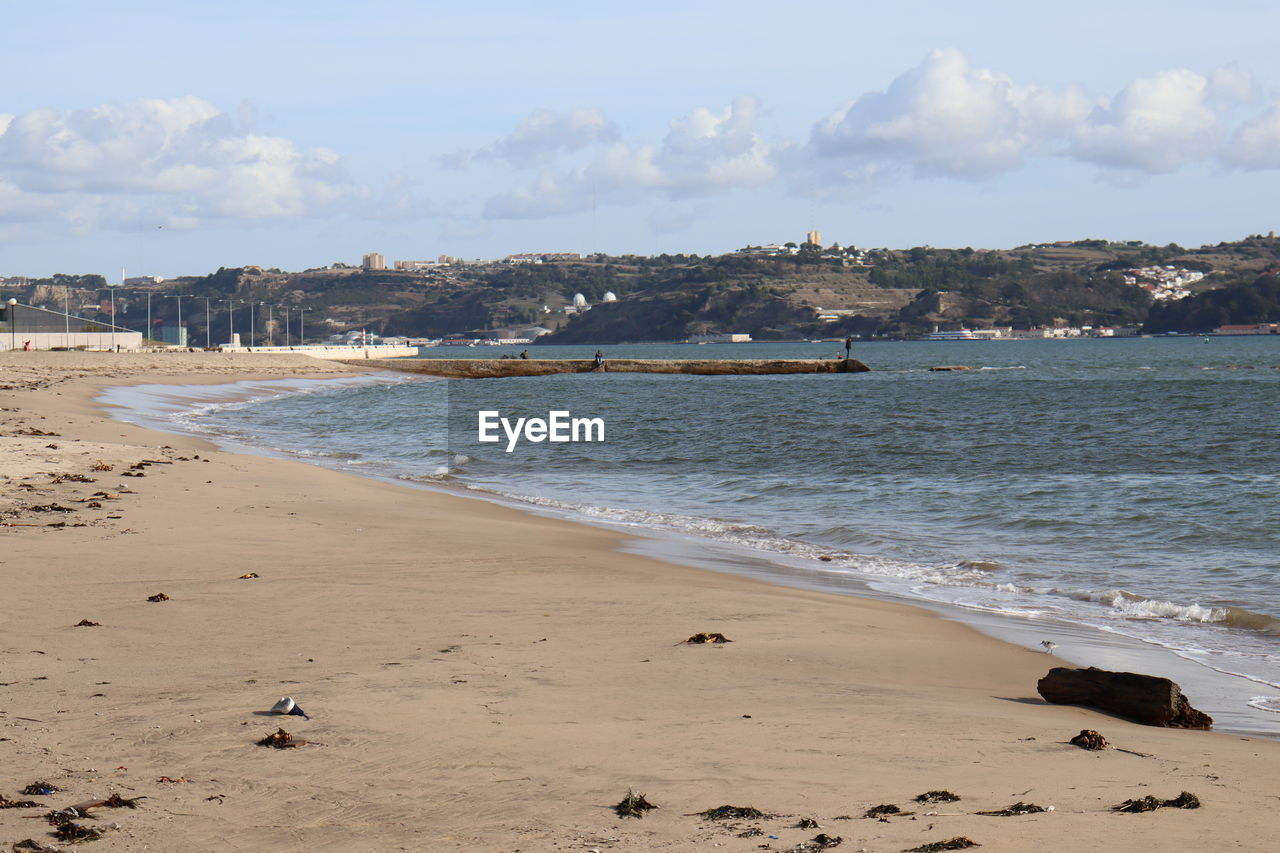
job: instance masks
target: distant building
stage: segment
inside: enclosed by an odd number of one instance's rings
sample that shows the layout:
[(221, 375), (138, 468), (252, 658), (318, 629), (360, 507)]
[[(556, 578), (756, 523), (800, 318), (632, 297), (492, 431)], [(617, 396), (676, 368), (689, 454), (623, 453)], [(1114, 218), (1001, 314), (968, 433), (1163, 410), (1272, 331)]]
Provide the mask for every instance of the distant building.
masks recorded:
[(822, 236), (820, 231), (812, 230), (806, 233), (806, 242), (813, 245), (818, 246), (822, 246)]
[(539, 263), (559, 261), (574, 261), (582, 259), (580, 254), (571, 252), (545, 252), (541, 253), (522, 253), (505, 256), (505, 263)]
[(730, 333), (726, 334), (716, 334), (694, 335), (688, 340), (692, 343), (747, 343), (752, 342), (752, 338), (750, 334), (742, 333)]
[(160, 276), (137, 276), (133, 277), (125, 278), (123, 282), (124, 286), (139, 287), (146, 287), (161, 283), (165, 280)]
[(188, 330), (186, 324), (180, 325), (163, 325), (158, 327), (157, 332), (157, 339), (161, 342), (181, 347), (185, 347), (189, 346), (188, 337)]
[(1224, 325), (1214, 330), (1214, 334), (1219, 335), (1264, 335), (1275, 334), (1280, 324), (1268, 323), (1261, 323), (1257, 324), (1233, 325)]
[(615, 302), (617, 301), (617, 297), (615, 293), (611, 291), (606, 291), (602, 297), (602, 302), (606, 303)]
[(431, 261), (396, 260), (393, 265), (395, 270), (414, 272), (418, 272), (433, 269), (441, 265), (438, 261)]
[(780, 246), (772, 243), (761, 246), (750, 246), (737, 250), (735, 254), (751, 256), (774, 257), (784, 255), (793, 255), (798, 253), (800, 249), (787, 246)]
[(364, 255), (363, 254), (361, 267), (367, 271), (386, 270), (386, 259), (383, 254), (376, 252), (372, 252)]

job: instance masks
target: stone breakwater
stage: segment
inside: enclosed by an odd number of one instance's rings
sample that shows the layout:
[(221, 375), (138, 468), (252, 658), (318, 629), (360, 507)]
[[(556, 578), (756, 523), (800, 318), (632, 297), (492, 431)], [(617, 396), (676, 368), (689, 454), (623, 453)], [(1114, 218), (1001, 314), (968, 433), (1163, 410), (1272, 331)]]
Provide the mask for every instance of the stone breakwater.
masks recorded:
[(342, 360), (348, 364), (451, 378), (496, 378), (574, 373), (611, 372), (688, 374), (697, 375), (754, 375), (870, 372), (870, 368), (858, 360), (666, 360), (607, 359), (600, 368), (590, 359), (575, 360), (547, 359), (398, 359)]

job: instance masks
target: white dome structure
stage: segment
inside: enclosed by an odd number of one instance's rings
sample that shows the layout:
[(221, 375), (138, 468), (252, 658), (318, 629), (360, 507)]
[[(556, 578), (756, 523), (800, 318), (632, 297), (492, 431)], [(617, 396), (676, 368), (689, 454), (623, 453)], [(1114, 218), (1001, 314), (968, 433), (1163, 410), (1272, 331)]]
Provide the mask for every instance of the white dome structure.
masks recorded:
[(584, 308), (588, 304), (585, 296), (581, 292), (574, 294), (573, 301), (574, 308)]
[(608, 291), (604, 293), (601, 301), (605, 303), (616, 302), (618, 297), (612, 291)]

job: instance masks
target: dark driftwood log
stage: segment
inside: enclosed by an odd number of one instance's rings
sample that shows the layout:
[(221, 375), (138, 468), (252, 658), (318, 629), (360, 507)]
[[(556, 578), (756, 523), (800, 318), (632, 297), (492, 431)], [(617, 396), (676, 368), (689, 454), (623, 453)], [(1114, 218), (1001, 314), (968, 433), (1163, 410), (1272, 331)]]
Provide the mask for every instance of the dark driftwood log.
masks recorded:
[(1165, 678), (1133, 673), (1106, 671), (1095, 668), (1079, 669), (1056, 667), (1037, 683), (1038, 693), (1051, 703), (1089, 706), (1147, 725), (1195, 729), (1210, 729), (1213, 721), (1210, 716), (1193, 708), (1176, 683)]

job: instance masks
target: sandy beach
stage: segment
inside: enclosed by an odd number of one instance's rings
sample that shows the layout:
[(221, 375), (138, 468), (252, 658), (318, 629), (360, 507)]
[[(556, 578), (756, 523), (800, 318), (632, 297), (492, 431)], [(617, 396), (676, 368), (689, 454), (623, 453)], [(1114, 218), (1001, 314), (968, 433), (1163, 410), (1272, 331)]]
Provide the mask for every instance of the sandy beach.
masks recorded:
[[(264, 377), (350, 375), (358, 370), (296, 355), (0, 353), (0, 565), (6, 608), (0, 651), (0, 796), (41, 806), (0, 810), (0, 850), (25, 839), (63, 848), (36, 814), (113, 795), (139, 799), (135, 809), (96, 808), (85, 826), (110, 827), (85, 849), (99, 851), (782, 851), (820, 849), (820, 833), (844, 850), (898, 851), (965, 836), (989, 851), (1274, 850), (1279, 836), (1280, 744), (1232, 735), (1145, 727), (1085, 709), (1045, 704), (1035, 682), (1061, 660), (999, 642), (918, 608), (779, 587), (621, 553), (615, 532), (534, 516), (495, 504), (365, 479), (292, 461), (227, 453), (194, 438), (153, 432), (111, 419), (92, 402), (97, 389), (111, 383), (212, 383)], [(1175, 798), (1186, 790), (1204, 807), (1118, 815), (1110, 807), (1135, 797)], [(631, 789), (659, 807), (640, 819), (617, 817), (612, 808)], [(1081, 729), (1099, 729), (1116, 748), (1093, 753), (1066, 744)], [(713, 822), (695, 814), (724, 805), (754, 807), (766, 816)], [(307, 745), (270, 750), (255, 743), (281, 727)], [(1011, 817), (977, 816), (1020, 801), (1053, 809)], [(281, 696), (292, 696), (312, 719), (266, 713)], [(721, 632), (733, 641), (720, 646), (680, 643), (696, 632)], [(914, 814), (865, 819), (866, 810), (884, 803)], [(959, 801), (920, 805), (917, 794), (950, 790)], [(63, 789), (50, 795), (20, 795), (35, 780)]]

